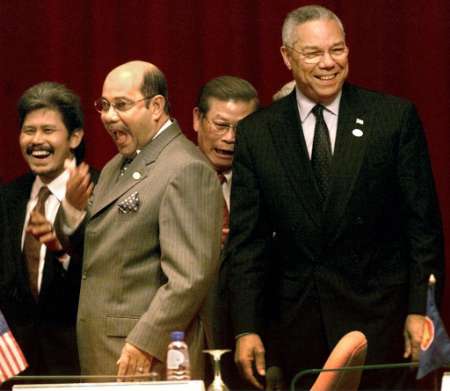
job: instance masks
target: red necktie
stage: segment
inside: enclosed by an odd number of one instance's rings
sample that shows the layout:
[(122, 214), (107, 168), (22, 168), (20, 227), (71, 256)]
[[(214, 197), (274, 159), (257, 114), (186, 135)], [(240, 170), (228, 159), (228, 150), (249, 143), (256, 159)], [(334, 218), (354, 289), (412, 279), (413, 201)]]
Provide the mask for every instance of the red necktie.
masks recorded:
[[(27, 267), (30, 287), (32, 293), (35, 298), (39, 297), (38, 296), (38, 278), (39, 268), (40, 252), (41, 244), (32, 234), (27, 232), (25, 236), (23, 248), (23, 252)], [(38, 212), (45, 216), (45, 202), (48, 197), (51, 193), (47, 186), (43, 186), (39, 191), (38, 196), (38, 200), (36, 205), (33, 210)]]
[[(223, 247), (225, 241), (228, 234), (229, 226), (229, 219), (230, 221), (229, 211), (224, 197), (223, 223), (222, 228), (221, 246)], [(222, 172), (217, 172), (218, 177), (221, 184), (222, 185), (228, 181)]]

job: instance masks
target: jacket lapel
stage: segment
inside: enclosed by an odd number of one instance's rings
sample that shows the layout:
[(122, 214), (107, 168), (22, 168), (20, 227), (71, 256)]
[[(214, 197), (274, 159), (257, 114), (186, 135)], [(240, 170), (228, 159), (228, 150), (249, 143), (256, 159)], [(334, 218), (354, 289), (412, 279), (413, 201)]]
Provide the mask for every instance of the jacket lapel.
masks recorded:
[(283, 166), (294, 190), (312, 220), (319, 226), (321, 222), (322, 206), (316, 184), (314, 179), (309, 157), (300, 121), (297, 105), (295, 89), (285, 100), (279, 102), (283, 105), (279, 112), (279, 116), (274, 118), (270, 128), (274, 144), (277, 150)]
[(336, 237), (339, 226), (351, 195), (362, 164), (369, 135), (369, 125), (367, 115), (361, 102), (358, 98), (358, 93), (351, 85), (344, 85), (340, 106), (335, 148), (335, 152), (333, 156), (331, 172), (331, 182), (330, 191), (324, 213), (324, 227), (327, 231), (329, 240), (333, 240), (330, 236)]
[(175, 121), (174, 123), (161, 133), (159, 136), (144, 147), (131, 163), (123, 176), (120, 176), (120, 169), (124, 159), (120, 154), (114, 157), (102, 173), (101, 177), (97, 186), (90, 213), (91, 219), (106, 207), (115, 201), (147, 177), (149, 168), (169, 142), (181, 132)]
[[(11, 241), (11, 252), (12, 258), (10, 261), (6, 260), (11, 281), (17, 280), (11, 288), (13, 290), (9, 293), (18, 300), (22, 300), (22, 292), (26, 292), (26, 294), (31, 296), (31, 292), (29, 287), (26, 268), (22, 253), (22, 235), (24, 227), (27, 206), (35, 176), (29, 172), (23, 179), (17, 187), (14, 187), (9, 195), (14, 202), (14, 208), (7, 211), (9, 216), (9, 225), (10, 235), (8, 236)], [(10, 208), (13, 205), (9, 204)]]

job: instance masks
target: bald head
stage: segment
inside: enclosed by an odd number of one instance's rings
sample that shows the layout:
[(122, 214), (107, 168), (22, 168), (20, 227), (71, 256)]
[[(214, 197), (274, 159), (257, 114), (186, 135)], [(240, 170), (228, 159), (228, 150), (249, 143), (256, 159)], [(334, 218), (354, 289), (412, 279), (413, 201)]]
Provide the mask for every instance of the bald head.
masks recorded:
[(169, 115), (169, 107), (167, 82), (163, 73), (158, 67), (151, 63), (139, 60), (134, 60), (120, 65), (112, 70), (106, 77), (105, 82), (115, 82), (120, 79), (121, 83), (126, 82), (129, 86), (130, 89), (139, 89), (144, 97), (151, 97), (157, 95), (162, 95), (165, 101), (164, 108), (165, 113)]
[(169, 118), (167, 95), (167, 85), (163, 73), (153, 64), (142, 61), (133, 61), (121, 65), (112, 70), (107, 76), (103, 85), (102, 97), (99, 99), (101, 118), (105, 128), (111, 136), (121, 154), (128, 157), (132, 157), (149, 143)]

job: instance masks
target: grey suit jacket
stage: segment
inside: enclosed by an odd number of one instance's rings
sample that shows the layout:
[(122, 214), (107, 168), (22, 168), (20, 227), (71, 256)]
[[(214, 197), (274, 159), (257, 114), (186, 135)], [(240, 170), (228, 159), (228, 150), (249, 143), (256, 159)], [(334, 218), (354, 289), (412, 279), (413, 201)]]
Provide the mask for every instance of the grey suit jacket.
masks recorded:
[(126, 341), (149, 353), (161, 361), (165, 361), (170, 331), (184, 330), (190, 350), (192, 377), (199, 378), (203, 377), (205, 332), (202, 309), (211, 281), (218, 270), (223, 199), (219, 182), (214, 171), (192, 143), (184, 137), (175, 122), (141, 151), (133, 161), (123, 176), (118, 175), (124, 157), (117, 155), (105, 166), (95, 189), (85, 231), (85, 246), (77, 330), (81, 366), (83, 374), (115, 374), (117, 370), (116, 362)]

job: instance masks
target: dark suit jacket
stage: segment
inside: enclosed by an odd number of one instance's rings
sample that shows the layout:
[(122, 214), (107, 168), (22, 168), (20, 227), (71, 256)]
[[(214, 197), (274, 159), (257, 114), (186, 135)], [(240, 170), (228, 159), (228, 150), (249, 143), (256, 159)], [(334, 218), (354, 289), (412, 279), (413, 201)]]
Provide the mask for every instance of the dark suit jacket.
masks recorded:
[[(47, 251), (40, 293), (37, 302), (33, 297), (29, 287), (26, 266), (22, 257), (21, 240), (27, 205), (35, 176), (29, 173), (2, 187), (0, 191), (0, 219), (2, 223), (0, 229), (2, 243), (0, 263), (0, 307), (29, 364), (29, 369), (22, 374), (44, 375), (49, 374), (79, 374), (79, 369), (75, 330), (81, 275), (82, 242), (73, 246), (68, 270), (65, 270), (61, 263), (55, 255)], [(95, 172), (91, 171), (94, 180), (99, 175)]]
[[(231, 197), (231, 229), (220, 279), (227, 282), (231, 297), (231, 309), (235, 334), (251, 331), (262, 334), (269, 326), (274, 335), (283, 335), (282, 348), (299, 339), (303, 352), (316, 344), (315, 333), (304, 335), (301, 331), (313, 315), (324, 328), (316, 332), (330, 350), (344, 333), (354, 329), (361, 330), (367, 335), (369, 343), (368, 362), (400, 361), (403, 342), (402, 330), (407, 313), (424, 313), (428, 276), (433, 271), (441, 284), (443, 277), (442, 229), (425, 138), (417, 112), (413, 105), (405, 100), (369, 91), (346, 84), (343, 89), (339, 113), (337, 135), (332, 163), (330, 195), (323, 206), (314, 179), (300, 123), (295, 92), (266, 109), (249, 116), (239, 124), (233, 167), (233, 185)], [(360, 129), (363, 135), (359, 137), (354, 129)], [(306, 367), (324, 364), (310, 362)], [(394, 350), (397, 361), (390, 355)]]

